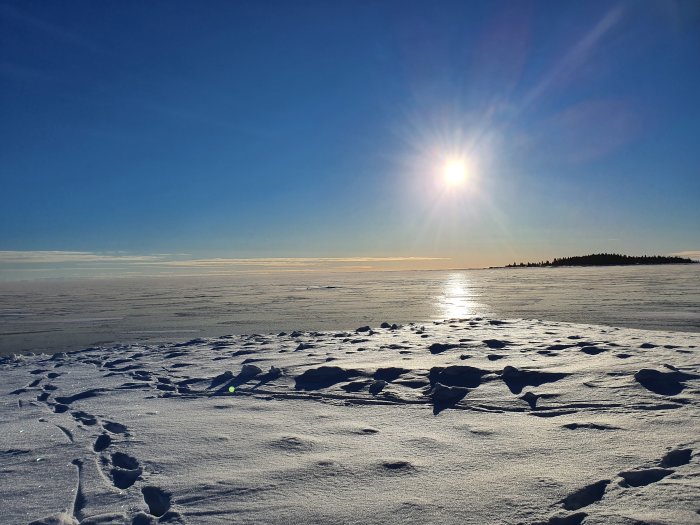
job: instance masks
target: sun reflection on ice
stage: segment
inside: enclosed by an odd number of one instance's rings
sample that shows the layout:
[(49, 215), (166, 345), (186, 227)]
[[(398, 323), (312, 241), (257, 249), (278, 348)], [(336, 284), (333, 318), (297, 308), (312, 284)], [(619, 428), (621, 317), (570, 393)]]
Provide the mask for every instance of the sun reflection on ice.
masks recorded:
[(443, 293), (437, 298), (436, 307), (438, 315), (441, 319), (447, 319), (466, 318), (476, 315), (479, 308), (480, 304), (473, 299), (477, 296), (470, 286), (469, 278), (462, 273), (454, 273), (449, 275), (443, 286)]

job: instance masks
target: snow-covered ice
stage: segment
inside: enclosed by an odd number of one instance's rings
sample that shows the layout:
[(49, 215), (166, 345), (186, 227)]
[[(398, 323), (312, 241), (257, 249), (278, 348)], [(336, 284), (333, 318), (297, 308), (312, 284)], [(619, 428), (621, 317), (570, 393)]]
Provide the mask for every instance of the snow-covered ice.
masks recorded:
[(156, 523), (317, 524), (417, 523), (467, 524), (683, 524), (700, 523), (700, 334), (641, 330), (541, 321), (470, 318), (419, 325), (362, 327), (355, 331), (217, 337), (161, 346), (127, 345), (51, 355), (10, 356), (0, 360), (0, 464), (1, 524), (149, 524)]

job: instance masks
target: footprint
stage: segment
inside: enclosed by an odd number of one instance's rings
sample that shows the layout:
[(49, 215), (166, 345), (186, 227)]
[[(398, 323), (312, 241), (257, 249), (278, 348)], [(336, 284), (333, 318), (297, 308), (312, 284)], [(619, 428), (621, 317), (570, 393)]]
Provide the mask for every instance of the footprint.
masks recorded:
[(140, 477), (142, 473), (142, 469), (129, 470), (116, 467), (113, 467), (110, 472), (115, 487), (123, 490), (132, 486)]
[(487, 339), (489, 340), (484, 340), (483, 342), (488, 348), (493, 349), (501, 349), (512, 343), (508, 341), (503, 340), (491, 339)]
[(565, 498), (561, 502), (564, 509), (572, 511), (582, 508), (602, 499), (607, 486), (610, 482), (610, 480), (602, 480), (586, 486), (576, 491)]
[(295, 388), (298, 390), (317, 390), (329, 387), (337, 383), (347, 381), (359, 375), (359, 372), (355, 370), (347, 370), (339, 367), (329, 366), (322, 366), (318, 368), (306, 370), (305, 372), (295, 378)]
[(155, 486), (147, 486), (142, 488), (142, 492), (145, 502), (149, 508), (150, 514), (159, 517), (163, 516), (170, 508), (171, 502), (171, 494)]
[(128, 429), (125, 425), (118, 423), (109, 421), (105, 421), (102, 426), (106, 430), (112, 433), (117, 434), (128, 434)]
[(653, 468), (649, 469), (645, 469), (630, 471), (625, 471), (618, 474), (625, 480), (621, 485), (624, 486), (629, 486), (636, 487), (645, 486), (659, 481), (670, 474), (674, 473), (675, 470), (659, 468)]
[(439, 354), (448, 350), (457, 348), (461, 348), (461, 344), (439, 343), (433, 343), (428, 349), (432, 355)]
[(450, 386), (446, 386), (438, 382), (434, 384), (428, 394), (431, 398), (433, 405), (433, 414), (436, 415), (447, 408), (452, 408), (467, 395), (469, 389), (464, 387)]
[(84, 424), (87, 426), (91, 426), (96, 425), (97, 421), (96, 417), (83, 411), (75, 411), (70, 413), (75, 420)]
[(100, 452), (104, 450), (111, 445), (111, 437), (107, 434), (103, 433), (97, 438), (92, 449), (96, 452)]
[(78, 393), (71, 396), (65, 396), (57, 397), (56, 400), (57, 402), (62, 404), (69, 405), (76, 401), (94, 397), (108, 390), (104, 388), (95, 388)]
[(580, 351), (585, 353), (589, 355), (596, 355), (607, 351), (606, 349), (594, 346), (585, 346), (580, 348)]
[(488, 374), (488, 371), (469, 366), (459, 365), (453, 365), (445, 367), (432, 367), (429, 372), (428, 378), (431, 385), (439, 384), (449, 387), (476, 388), (481, 385), (483, 376)]
[(381, 463), (381, 466), (385, 469), (392, 471), (398, 471), (405, 472), (414, 470), (413, 466), (410, 462), (403, 460), (389, 460)]
[(525, 386), (539, 386), (545, 383), (557, 381), (566, 377), (571, 374), (565, 373), (543, 372), (532, 370), (521, 370), (511, 366), (506, 366), (501, 374), (501, 378), (506, 384), (513, 394), (520, 394)]
[(541, 396), (532, 392), (528, 391), (523, 395), (519, 398), (528, 403), (531, 409), (534, 410), (536, 409), (536, 405), (538, 400)]
[(670, 367), (672, 371), (668, 372), (663, 372), (653, 369), (642, 369), (633, 375), (635, 380), (645, 388), (657, 394), (661, 395), (674, 396), (682, 392), (686, 387), (684, 381), (690, 379), (696, 379), (700, 378), (698, 375), (681, 372), (673, 367)]
[(662, 459), (659, 466), (666, 468), (673, 467), (678, 467), (689, 463), (691, 458), (692, 449), (677, 449), (668, 452)]
[(143, 471), (140, 467), (139, 462), (133, 457), (122, 452), (114, 452), (111, 457), (113, 467), (110, 472), (114, 485), (120, 489), (126, 489), (132, 486), (140, 477)]
[(139, 468), (139, 464), (137, 460), (133, 457), (126, 454), (122, 452), (116, 452), (111, 455), (113, 465), (125, 469), (131, 470)]

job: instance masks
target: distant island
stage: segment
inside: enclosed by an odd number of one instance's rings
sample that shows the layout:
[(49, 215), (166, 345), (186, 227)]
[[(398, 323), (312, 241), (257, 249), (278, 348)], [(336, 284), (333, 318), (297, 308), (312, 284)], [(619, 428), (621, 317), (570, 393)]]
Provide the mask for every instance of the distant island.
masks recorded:
[(600, 253), (591, 255), (557, 258), (550, 261), (519, 263), (506, 264), (505, 268), (538, 267), (575, 266), (602, 266), (625, 265), (648, 265), (671, 264), (695, 264), (699, 262), (688, 258), (684, 258), (676, 256), (632, 256), (617, 254)]

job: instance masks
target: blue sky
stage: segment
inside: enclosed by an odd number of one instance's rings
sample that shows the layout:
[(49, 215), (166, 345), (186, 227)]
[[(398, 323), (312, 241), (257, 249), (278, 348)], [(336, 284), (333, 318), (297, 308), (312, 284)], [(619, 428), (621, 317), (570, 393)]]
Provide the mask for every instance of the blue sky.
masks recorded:
[[(410, 267), (474, 267), (602, 251), (641, 253), (700, 252), (700, 2), (562, 2), (206, 2), (36, 2), (0, 2), (0, 185), (0, 272), (55, 264), (56, 252), (69, 262), (122, 265), (165, 262), (200, 267), (213, 259), (331, 258), (336, 266), (387, 267), (398, 261)], [(452, 158), (466, 159), (467, 179), (463, 187), (446, 188), (441, 177), (442, 166)]]

